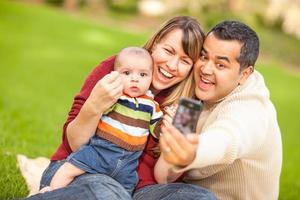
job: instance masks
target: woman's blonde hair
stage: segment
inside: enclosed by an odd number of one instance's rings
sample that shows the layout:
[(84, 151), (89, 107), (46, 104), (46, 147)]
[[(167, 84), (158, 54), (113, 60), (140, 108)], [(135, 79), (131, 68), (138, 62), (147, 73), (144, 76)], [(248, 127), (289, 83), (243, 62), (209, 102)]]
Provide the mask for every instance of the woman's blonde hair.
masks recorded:
[[(151, 54), (153, 48), (155, 44), (159, 43), (167, 34), (176, 29), (180, 29), (183, 31), (182, 44), (183, 49), (186, 54), (195, 62), (199, 57), (200, 53), (204, 40), (205, 36), (200, 24), (199, 24), (197, 20), (191, 17), (187, 16), (179, 16), (171, 19), (164, 23), (160, 29), (156, 32), (144, 46), (144, 48), (148, 50)], [(187, 78), (172, 87), (169, 94), (164, 100), (161, 105), (162, 107), (173, 104), (178, 101), (180, 97), (184, 97), (193, 98), (194, 96), (194, 83), (192, 69), (187, 77)]]

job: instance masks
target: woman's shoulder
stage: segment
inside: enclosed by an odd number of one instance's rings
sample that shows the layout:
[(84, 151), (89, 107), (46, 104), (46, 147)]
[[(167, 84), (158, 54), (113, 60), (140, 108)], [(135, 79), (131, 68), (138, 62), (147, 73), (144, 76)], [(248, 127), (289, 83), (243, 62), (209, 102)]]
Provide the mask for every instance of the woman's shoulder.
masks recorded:
[(106, 59), (96, 66), (93, 71), (92, 71), (90, 75), (105, 75), (111, 72), (112, 70), (113, 72), (113, 68), (116, 56), (114, 55)]
[(115, 58), (117, 56), (111, 56), (103, 61), (93, 69), (93, 70), (87, 77), (80, 91), (80, 94), (78, 95), (88, 97), (91, 91), (98, 81), (104, 77), (106, 75), (110, 73), (113, 69)]

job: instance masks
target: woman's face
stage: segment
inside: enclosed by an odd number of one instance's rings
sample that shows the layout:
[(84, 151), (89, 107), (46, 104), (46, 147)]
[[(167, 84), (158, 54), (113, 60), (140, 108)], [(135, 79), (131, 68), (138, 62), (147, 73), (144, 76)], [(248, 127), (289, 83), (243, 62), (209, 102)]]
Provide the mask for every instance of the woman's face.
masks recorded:
[(154, 63), (153, 72), (152, 88), (154, 93), (156, 93), (164, 89), (170, 88), (172, 86), (180, 82), (185, 79), (188, 75), (193, 65), (192, 59), (187, 55), (185, 53), (182, 46), (182, 41), (183, 33), (181, 29), (175, 29), (169, 33), (159, 42), (154, 45), (152, 49), (152, 55)]

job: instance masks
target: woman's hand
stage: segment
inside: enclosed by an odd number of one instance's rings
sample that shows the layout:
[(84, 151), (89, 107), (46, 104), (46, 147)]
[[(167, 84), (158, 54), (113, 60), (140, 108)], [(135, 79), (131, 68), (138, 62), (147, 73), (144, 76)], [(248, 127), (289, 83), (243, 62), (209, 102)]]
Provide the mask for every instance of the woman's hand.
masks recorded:
[(198, 146), (198, 135), (196, 134), (185, 134), (187, 135), (182, 134), (179, 130), (166, 120), (164, 120), (163, 123), (164, 125), (161, 130), (162, 134), (160, 138), (160, 145), (161, 153), (164, 159), (169, 163), (176, 166), (181, 166), (183, 167), (188, 165), (192, 163), (192, 162), (195, 158)]
[(100, 119), (103, 113), (115, 103), (123, 93), (123, 86), (120, 74), (114, 71), (107, 75), (97, 82), (92, 91), (89, 97), (84, 104), (81, 109), (79, 113), (73, 121), (68, 125), (67, 130), (67, 136), (70, 147), (73, 151), (78, 150), (81, 145), (86, 144), (89, 140), (94, 134)]
[(163, 111), (164, 113), (163, 120), (165, 121), (169, 121), (167, 122), (172, 123), (174, 117), (176, 112), (176, 110), (178, 106), (178, 104), (174, 104), (174, 105), (164, 107)]
[(104, 112), (109, 108), (115, 103), (116, 103), (119, 98), (122, 94), (123, 90), (123, 87), (121, 75), (116, 70), (105, 76), (100, 80), (97, 83), (94, 87), (89, 97), (86, 102), (90, 105), (90, 111), (92, 111), (98, 114), (102, 114)]

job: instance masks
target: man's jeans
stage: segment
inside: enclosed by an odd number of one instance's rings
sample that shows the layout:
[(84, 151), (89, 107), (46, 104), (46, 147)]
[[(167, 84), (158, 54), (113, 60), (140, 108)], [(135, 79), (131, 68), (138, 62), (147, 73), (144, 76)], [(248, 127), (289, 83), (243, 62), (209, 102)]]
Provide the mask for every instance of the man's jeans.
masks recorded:
[(146, 186), (136, 191), (133, 197), (134, 200), (217, 200), (213, 193), (212, 193), (205, 189), (200, 187), (200, 186), (184, 183), (170, 183), (168, 184), (158, 184)]
[[(51, 199), (62, 200), (68, 199), (77, 200), (130, 200), (161, 200), (159, 199), (168, 200), (217, 200), (212, 193), (198, 186), (184, 183), (159, 184), (146, 186), (136, 191), (132, 198), (122, 185), (109, 176), (101, 174), (87, 174), (87, 173), (75, 178), (75, 179), (69, 186), (49, 192), (47, 192), (29, 197), (28, 200), (53, 200)], [(65, 161), (56, 161), (51, 163), (44, 173), (41, 182), (41, 187), (49, 185), (53, 176), (57, 170)]]

